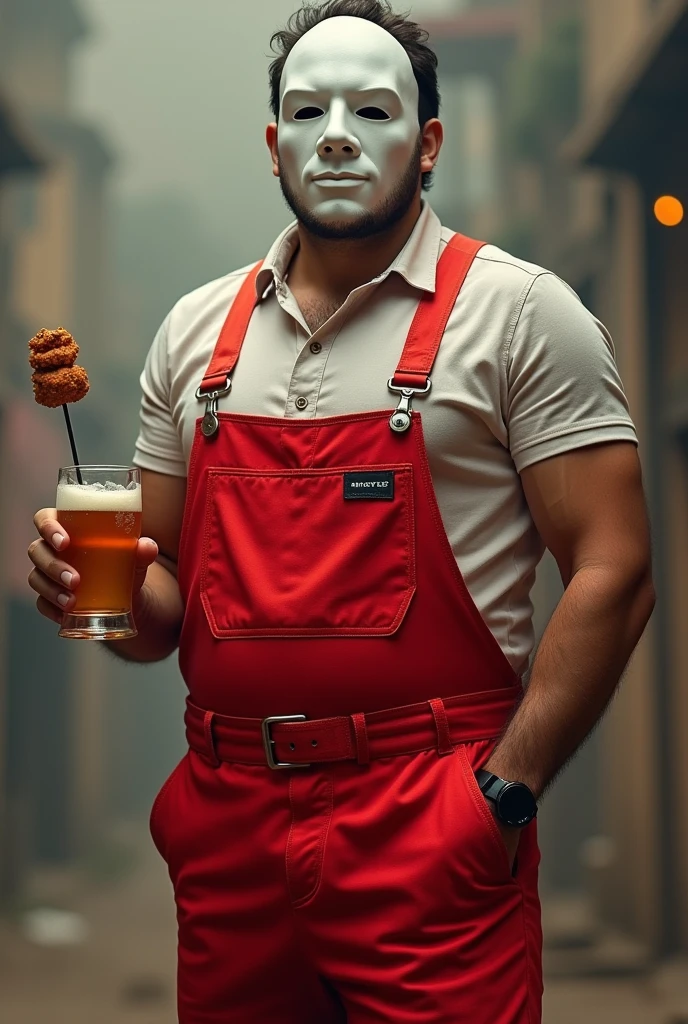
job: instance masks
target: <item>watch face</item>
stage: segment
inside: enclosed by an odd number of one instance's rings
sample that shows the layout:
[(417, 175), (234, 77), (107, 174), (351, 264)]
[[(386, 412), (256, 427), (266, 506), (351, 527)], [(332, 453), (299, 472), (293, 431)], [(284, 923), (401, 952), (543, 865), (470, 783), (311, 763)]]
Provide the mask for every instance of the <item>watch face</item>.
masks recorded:
[(507, 824), (514, 826), (521, 826), (526, 824), (535, 816), (537, 805), (528, 787), (520, 783), (513, 783), (506, 786), (499, 795), (498, 806), (498, 817)]

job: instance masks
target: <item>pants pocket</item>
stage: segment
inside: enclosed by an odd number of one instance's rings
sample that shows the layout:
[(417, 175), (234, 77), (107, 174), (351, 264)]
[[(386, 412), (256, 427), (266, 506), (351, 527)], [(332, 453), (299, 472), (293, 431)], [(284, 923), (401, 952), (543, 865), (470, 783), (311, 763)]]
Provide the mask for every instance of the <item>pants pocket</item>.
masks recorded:
[[(500, 880), (511, 883), (515, 882), (518, 854), (512, 870), (509, 854), (492, 812), (485, 797), (479, 787), (475, 772), (487, 760), (485, 744), (470, 744), (470, 753), (467, 744), (458, 744), (455, 748), (461, 767), (467, 797), (466, 805), (474, 821), (476, 832), (489, 856), (488, 864)], [(494, 741), (489, 741), (488, 752), (494, 745)]]
[(390, 635), (399, 628), (415, 591), (415, 543), (412, 465), (402, 464), (270, 471), (219, 468), (208, 470), (200, 587), (201, 599), (211, 631), (216, 638)]
[(164, 781), (153, 802), (149, 818), (149, 831), (155, 846), (163, 859), (167, 860), (167, 843), (165, 833), (165, 810), (167, 806), (172, 788), (188, 760), (188, 750)]

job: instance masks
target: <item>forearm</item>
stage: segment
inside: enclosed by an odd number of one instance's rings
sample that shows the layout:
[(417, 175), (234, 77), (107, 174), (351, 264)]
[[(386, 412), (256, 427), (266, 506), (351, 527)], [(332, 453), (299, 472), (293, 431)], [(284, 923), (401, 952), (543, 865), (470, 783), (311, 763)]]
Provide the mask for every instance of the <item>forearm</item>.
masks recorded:
[(650, 581), (632, 583), (622, 580), (605, 568), (589, 567), (580, 570), (573, 576), (543, 635), (523, 700), (485, 767), (503, 778), (525, 782), (538, 799), (591, 731), (603, 713), (643, 632), (654, 606), (654, 595)]
[(106, 648), (118, 657), (126, 661), (141, 662), (155, 662), (165, 659), (177, 648), (184, 611), (183, 603), (177, 578), (156, 560), (148, 568), (146, 579), (134, 605), (134, 617), (138, 633), (136, 637), (125, 640), (103, 641)]

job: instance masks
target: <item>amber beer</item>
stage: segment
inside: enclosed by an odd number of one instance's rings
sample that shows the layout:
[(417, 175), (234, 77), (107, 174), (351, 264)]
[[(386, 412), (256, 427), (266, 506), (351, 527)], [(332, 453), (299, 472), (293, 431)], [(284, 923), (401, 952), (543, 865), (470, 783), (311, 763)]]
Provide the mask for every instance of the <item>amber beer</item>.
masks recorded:
[(60, 472), (56, 503), (58, 521), (63, 525), (71, 541), (63, 557), (79, 573), (80, 582), (75, 592), (76, 603), (64, 616), (59, 636), (76, 638), (115, 639), (137, 635), (132, 616), (132, 592), (135, 564), (135, 554), (141, 527), (141, 491), (139, 470), (122, 467), (79, 467), (81, 483), (77, 481), (76, 466)]

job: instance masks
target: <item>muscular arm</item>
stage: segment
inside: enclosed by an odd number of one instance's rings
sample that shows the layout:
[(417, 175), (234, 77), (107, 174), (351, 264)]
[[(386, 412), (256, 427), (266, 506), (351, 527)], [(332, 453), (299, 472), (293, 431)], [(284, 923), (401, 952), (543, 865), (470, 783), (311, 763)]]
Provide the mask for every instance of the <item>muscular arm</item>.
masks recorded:
[(154, 551), (151, 541), (155, 542), (158, 552), (154, 562), (141, 570), (145, 577), (140, 590), (134, 601), (134, 616), (139, 635), (129, 640), (106, 641), (102, 644), (115, 655), (123, 660), (139, 662), (155, 662), (167, 657), (177, 648), (184, 610), (183, 602), (177, 581), (177, 561), (186, 490), (186, 479), (142, 470), (142, 538), (139, 543), (140, 549), (147, 545)]
[(642, 486), (641, 469), (635, 445), (623, 441), (590, 446), (539, 462), (521, 473), (526, 498), (540, 535), (558, 563), (565, 591), (542, 637), (524, 698), (485, 768), (504, 778), (525, 782), (539, 798), (597, 723), (610, 700), (651, 615), (655, 600), (652, 578), (650, 535)]

